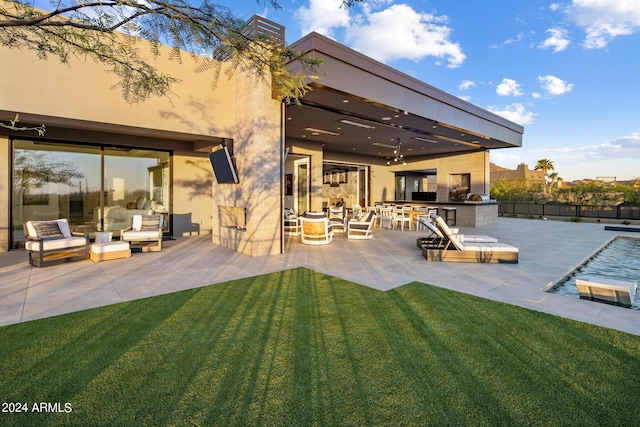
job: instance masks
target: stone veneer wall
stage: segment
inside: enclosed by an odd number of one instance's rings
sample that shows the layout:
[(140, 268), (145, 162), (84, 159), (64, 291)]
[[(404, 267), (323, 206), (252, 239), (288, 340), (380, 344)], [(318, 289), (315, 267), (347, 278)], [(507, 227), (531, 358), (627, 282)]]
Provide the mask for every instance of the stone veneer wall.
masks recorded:
[[(240, 184), (217, 184), (214, 177), (213, 187), (212, 226), (212, 242), (251, 256), (260, 256), (278, 254), (282, 252), (282, 190), (283, 174), (282, 155), (283, 151), (281, 125), (281, 103), (272, 97), (271, 86), (263, 81), (256, 81), (254, 76), (237, 73), (233, 77), (235, 86), (234, 101), (234, 141), (233, 145)], [(235, 229), (226, 225), (220, 212), (225, 212), (229, 208), (245, 209), (246, 215), (246, 230)]]
[(330, 200), (334, 198), (343, 199), (347, 207), (351, 208), (353, 204), (358, 204), (358, 171), (349, 171), (347, 174), (347, 182), (339, 184), (337, 187), (333, 187), (329, 184), (323, 184), (322, 190), (322, 197), (325, 202), (330, 203)]

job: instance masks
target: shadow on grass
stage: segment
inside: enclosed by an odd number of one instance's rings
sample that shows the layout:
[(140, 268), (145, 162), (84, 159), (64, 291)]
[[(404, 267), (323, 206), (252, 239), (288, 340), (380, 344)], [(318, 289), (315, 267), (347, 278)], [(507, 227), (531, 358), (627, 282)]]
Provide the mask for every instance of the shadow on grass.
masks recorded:
[(382, 292), (301, 268), (0, 328), (0, 401), (5, 402), (50, 402), (71, 403), (71, 413), (1, 413), (2, 425), (134, 425), (184, 424), (205, 425), (532, 425), (630, 425), (636, 421), (632, 411), (640, 402), (640, 337), (580, 323), (418, 283)]

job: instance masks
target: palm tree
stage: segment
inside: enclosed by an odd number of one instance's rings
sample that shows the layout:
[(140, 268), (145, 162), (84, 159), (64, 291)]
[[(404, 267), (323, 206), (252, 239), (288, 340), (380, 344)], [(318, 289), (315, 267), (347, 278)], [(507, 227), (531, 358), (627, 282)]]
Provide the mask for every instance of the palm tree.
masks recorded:
[(546, 193), (546, 180), (549, 171), (553, 171), (554, 170), (553, 161), (549, 159), (539, 159), (534, 169), (535, 170), (541, 170), (543, 173), (545, 179), (544, 181), (543, 192)]
[(559, 182), (558, 183), (563, 180), (561, 177), (559, 177), (557, 172), (553, 172), (548, 174), (549, 180), (550, 178), (549, 185), (549, 191), (552, 192), (553, 188), (555, 182)]

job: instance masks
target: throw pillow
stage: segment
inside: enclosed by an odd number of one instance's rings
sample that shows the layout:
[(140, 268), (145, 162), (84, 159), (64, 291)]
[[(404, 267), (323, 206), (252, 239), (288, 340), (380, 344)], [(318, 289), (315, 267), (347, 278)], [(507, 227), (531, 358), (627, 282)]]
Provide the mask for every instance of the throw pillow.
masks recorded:
[(159, 216), (155, 215), (142, 215), (142, 218), (141, 231), (154, 231), (159, 229), (160, 225)]
[(32, 223), (38, 237), (43, 238), (43, 237), (50, 238), (64, 238), (64, 236), (58, 225), (58, 221), (36, 221)]

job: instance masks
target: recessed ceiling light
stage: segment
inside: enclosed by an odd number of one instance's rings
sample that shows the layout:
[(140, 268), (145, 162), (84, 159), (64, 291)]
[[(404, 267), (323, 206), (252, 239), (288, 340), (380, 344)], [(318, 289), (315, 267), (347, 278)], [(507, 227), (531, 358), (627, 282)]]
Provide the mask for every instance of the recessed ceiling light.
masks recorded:
[(353, 126), (369, 129), (375, 129), (375, 126), (372, 126), (367, 124), (356, 122), (350, 120), (344, 119), (338, 121), (341, 123), (346, 124)]
[(381, 120), (386, 121), (391, 120), (391, 117), (387, 116), (383, 117), (382, 116)]
[(381, 147), (390, 148), (396, 148), (396, 146), (394, 145), (387, 144), (378, 142), (374, 142), (373, 145)]
[(341, 102), (345, 103), (349, 103), (349, 100), (347, 99), (345, 99)]
[(413, 137), (413, 139), (424, 142), (435, 143), (437, 143), (437, 140), (425, 138), (417, 136), (418, 137)]
[(321, 129), (307, 127), (307, 128), (304, 129), (311, 132), (313, 132), (314, 135), (321, 134), (329, 135), (334, 136), (339, 136), (342, 134), (335, 132), (329, 131)]

